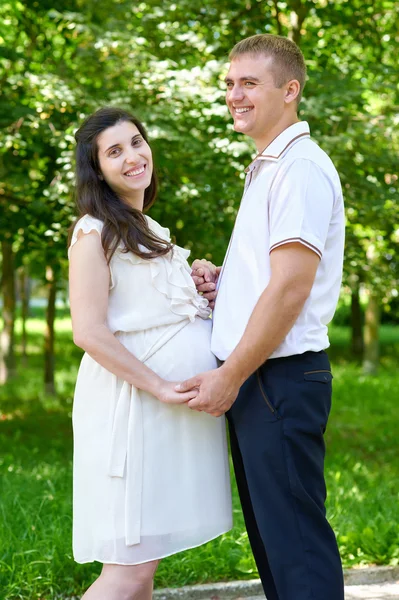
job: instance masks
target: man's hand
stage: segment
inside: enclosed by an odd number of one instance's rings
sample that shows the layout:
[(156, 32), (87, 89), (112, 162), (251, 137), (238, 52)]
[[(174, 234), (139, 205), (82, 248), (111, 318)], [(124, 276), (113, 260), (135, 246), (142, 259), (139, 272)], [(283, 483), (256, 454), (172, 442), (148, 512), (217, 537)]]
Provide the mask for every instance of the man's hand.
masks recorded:
[(193, 388), (186, 391), (176, 392), (176, 382), (169, 382), (164, 380), (160, 380), (160, 383), (157, 389), (156, 397), (163, 403), (172, 404), (181, 404), (186, 403), (190, 400), (194, 398), (198, 395), (198, 389)]
[(217, 295), (216, 286), (221, 269), (221, 267), (217, 267), (212, 263), (204, 259), (196, 259), (192, 265), (192, 277), (198, 292), (202, 293), (204, 297), (208, 300), (209, 304), (212, 309), (214, 308), (215, 300)]
[(205, 372), (198, 375), (177, 385), (175, 389), (180, 392), (187, 392), (194, 389), (199, 389), (199, 395), (188, 402), (189, 408), (199, 411), (203, 411), (213, 416), (218, 417), (231, 408), (239, 393), (240, 385), (228, 372), (225, 372), (222, 365), (220, 368)]

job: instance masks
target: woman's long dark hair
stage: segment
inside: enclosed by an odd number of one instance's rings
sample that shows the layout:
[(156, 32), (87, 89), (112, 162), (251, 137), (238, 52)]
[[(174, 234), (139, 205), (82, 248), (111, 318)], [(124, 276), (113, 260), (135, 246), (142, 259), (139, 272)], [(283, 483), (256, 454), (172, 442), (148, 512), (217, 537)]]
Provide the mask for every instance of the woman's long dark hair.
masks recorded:
[[(101, 172), (98, 157), (98, 136), (105, 130), (121, 122), (130, 122), (135, 125), (144, 139), (148, 143), (146, 131), (140, 121), (130, 113), (121, 109), (110, 107), (106, 107), (98, 110), (86, 119), (76, 133), (75, 138), (77, 143), (76, 154), (76, 201), (79, 215), (78, 219), (87, 214), (104, 222), (101, 239), (103, 249), (109, 263), (118, 245), (122, 241), (125, 253), (129, 251), (145, 259), (149, 259), (166, 254), (172, 249), (173, 245), (154, 234), (149, 227), (146, 219), (141, 211), (130, 206), (119, 197), (100, 176)], [(154, 203), (157, 191), (157, 179), (154, 170), (149, 187), (145, 190), (143, 210), (147, 209)], [(70, 238), (75, 225), (75, 221), (70, 230)], [(141, 250), (140, 246), (144, 247), (146, 251)]]

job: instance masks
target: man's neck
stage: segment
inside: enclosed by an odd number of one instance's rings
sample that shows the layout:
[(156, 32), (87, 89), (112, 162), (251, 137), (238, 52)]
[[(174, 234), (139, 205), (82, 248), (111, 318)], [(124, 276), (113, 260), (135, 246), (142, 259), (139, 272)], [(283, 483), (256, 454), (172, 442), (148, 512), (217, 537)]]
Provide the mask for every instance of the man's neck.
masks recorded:
[(254, 140), (259, 154), (263, 152), (281, 133), (294, 124), (299, 122), (298, 116), (296, 115), (290, 115), (289, 118), (281, 119), (272, 129), (267, 132), (267, 134), (260, 139)]

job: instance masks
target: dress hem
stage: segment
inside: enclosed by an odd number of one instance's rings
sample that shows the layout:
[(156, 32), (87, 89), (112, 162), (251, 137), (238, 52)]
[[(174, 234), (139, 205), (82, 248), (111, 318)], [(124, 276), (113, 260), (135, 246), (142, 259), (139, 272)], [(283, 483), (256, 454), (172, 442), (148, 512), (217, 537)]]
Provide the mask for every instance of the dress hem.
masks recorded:
[(79, 564), (85, 564), (93, 562), (99, 562), (102, 564), (111, 564), (123, 566), (133, 566), (137, 565), (142, 564), (156, 560), (160, 560), (187, 550), (193, 549), (207, 543), (228, 532), (233, 528), (232, 524), (229, 528), (225, 529), (209, 538), (190, 546), (184, 547), (178, 550), (159, 556), (155, 556), (146, 560), (136, 562), (132, 563), (111, 561), (106, 561), (95, 558), (78, 560), (74, 558), (74, 561)]

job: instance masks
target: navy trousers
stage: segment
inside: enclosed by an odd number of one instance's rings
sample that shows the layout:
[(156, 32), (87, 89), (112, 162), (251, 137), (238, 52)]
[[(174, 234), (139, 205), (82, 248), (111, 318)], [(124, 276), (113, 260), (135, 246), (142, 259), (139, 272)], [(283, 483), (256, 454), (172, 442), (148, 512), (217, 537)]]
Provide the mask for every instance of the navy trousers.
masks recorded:
[(239, 493), (249, 538), (267, 600), (344, 600), (343, 573), (335, 536), (325, 516), (326, 490), (324, 476), (325, 447), (323, 438), (331, 406), (332, 373), (326, 352), (307, 352), (301, 355), (267, 360), (242, 386), (238, 397), (227, 415), (229, 425), (231, 449)]

